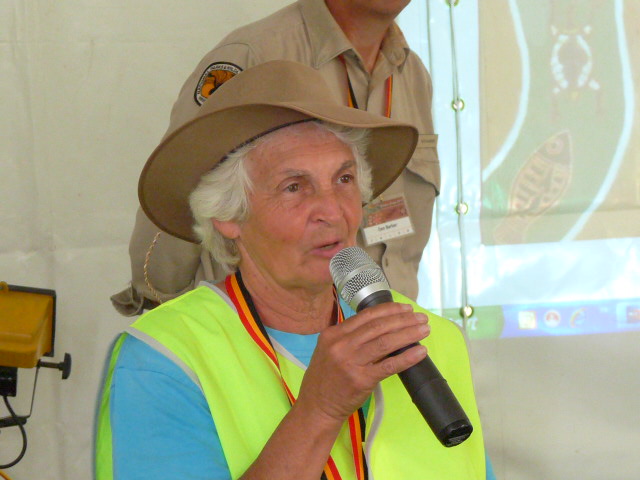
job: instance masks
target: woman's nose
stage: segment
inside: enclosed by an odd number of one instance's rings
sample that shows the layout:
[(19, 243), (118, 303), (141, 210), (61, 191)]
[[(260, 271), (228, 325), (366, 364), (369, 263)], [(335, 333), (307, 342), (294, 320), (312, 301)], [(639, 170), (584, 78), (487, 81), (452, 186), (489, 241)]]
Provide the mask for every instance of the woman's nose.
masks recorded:
[(326, 223), (334, 223), (339, 220), (342, 219), (344, 210), (344, 199), (336, 192), (332, 189), (324, 189), (316, 192), (314, 196), (314, 202), (313, 219), (316, 221), (322, 221)]

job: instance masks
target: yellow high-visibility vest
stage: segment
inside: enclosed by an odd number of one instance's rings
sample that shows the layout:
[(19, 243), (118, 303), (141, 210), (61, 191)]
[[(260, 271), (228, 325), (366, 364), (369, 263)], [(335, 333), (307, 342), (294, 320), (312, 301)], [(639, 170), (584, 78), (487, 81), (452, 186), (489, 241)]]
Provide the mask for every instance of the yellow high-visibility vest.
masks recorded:
[[(232, 477), (239, 478), (255, 460), (290, 407), (278, 370), (273, 363), (249, 336), (230, 301), (204, 285), (162, 305), (142, 316), (130, 328), (130, 332), (153, 347), (167, 349), (190, 371), (190, 377), (196, 379), (208, 403)], [(375, 390), (368, 410), (364, 446), (370, 478), (374, 480), (432, 479), (463, 480), (485, 479), (485, 456), (482, 432), (473, 390), (465, 341), (457, 326), (447, 320), (425, 311), (405, 297), (394, 292), (394, 301), (413, 304), (415, 310), (427, 313), (430, 319), (431, 334), (424, 342), (432, 359), (452, 389), (474, 427), (471, 437), (461, 444), (450, 448), (442, 446), (415, 407), (397, 375), (384, 380)], [(356, 476), (348, 427), (345, 423), (330, 453), (343, 480), (355, 480)], [(109, 421), (101, 419), (97, 454), (98, 480), (110, 480), (110, 450)], [(305, 370), (289, 359), (287, 353), (277, 351), (281, 373), (296, 398)], [(103, 411), (108, 410), (108, 398), (103, 400)]]

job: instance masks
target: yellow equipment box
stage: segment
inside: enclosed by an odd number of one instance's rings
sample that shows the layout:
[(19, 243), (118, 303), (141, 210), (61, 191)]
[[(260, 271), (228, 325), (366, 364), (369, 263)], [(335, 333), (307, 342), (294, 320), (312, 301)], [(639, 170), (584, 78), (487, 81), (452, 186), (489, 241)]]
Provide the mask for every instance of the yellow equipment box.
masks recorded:
[(0, 282), (0, 366), (27, 368), (34, 368), (42, 356), (53, 354), (53, 337), (55, 316), (55, 292), (51, 290), (40, 289), (8, 285), (4, 282)]

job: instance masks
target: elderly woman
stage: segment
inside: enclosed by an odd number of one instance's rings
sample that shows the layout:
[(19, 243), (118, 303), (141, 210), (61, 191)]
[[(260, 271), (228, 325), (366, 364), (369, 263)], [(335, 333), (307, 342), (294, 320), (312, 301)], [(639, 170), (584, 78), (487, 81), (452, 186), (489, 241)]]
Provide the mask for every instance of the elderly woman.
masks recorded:
[[(275, 61), (251, 68), (224, 84), (206, 101), (197, 117), (166, 138), (149, 159), (140, 177), (139, 192), (143, 210), (161, 229), (178, 237), (203, 244), (231, 273), (222, 284), (202, 286), (143, 315), (115, 342), (100, 409), (96, 457), (98, 480), (175, 478), (186, 479), (399, 479), (418, 478), (485, 479), (484, 447), (472, 387), (464, 339), (454, 325), (423, 310), (396, 292), (392, 301), (356, 313), (337, 297), (328, 263), (343, 248), (355, 245), (362, 218), (362, 203), (385, 189), (403, 169), (417, 141), (413, 127), (337, 104), (319, 75), (312, 69), (293, 62)], [(476, 429), (467, 442), (453, 448), (443, 448), (423, 421), (396, 375), (425, 358), (428, 352), (451, 385)], [(389, 356), (409, 344), (414, 346)]]

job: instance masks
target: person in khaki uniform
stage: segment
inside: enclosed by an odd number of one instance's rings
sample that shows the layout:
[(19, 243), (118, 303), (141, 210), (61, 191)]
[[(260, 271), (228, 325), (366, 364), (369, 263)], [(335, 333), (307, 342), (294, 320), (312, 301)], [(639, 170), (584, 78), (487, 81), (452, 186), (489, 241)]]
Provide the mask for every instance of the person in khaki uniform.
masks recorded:
[[(171, 113), (171, 122), (165, 138), (194, 113), (221, 84), (249, 67), (272, 60), (281, 59), (297, 61), (311, 66), (320, 72), (336, 97), (342, 103), (414, 125), (419, 131), (418, 147), (404, 172), (389, 188), (366, 208), (363, 227), (358, 236), (358, 242), (382, 267), (392, 288), (415, 300), (418, 293), (417, 271), (422, 254), (430, 235), (434, 202), (440, 186), (440, 171), (431, 114), (432, 85), (429, 74), (416, 54), (411, 51), (394, 19), (411, 0), (300, 0), (261, 20), (235, 30), (204, 57), (185, 83)], [(130, 287), (111, 297), (116, 310), (125, 315), (133, 315), (194, 288), (200, 280), (218, 281), (227, 273), (199, 246), (163, 233), (139, 209), (130, 244), (132, 279)]]

